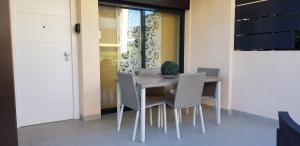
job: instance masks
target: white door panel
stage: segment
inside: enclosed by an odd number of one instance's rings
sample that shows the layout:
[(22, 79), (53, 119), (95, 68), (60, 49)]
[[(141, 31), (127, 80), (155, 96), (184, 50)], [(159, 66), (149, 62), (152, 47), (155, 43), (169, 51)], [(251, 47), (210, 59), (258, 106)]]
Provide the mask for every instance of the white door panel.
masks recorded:
[(66, 60), (66, 56), (64, 56), (65, 48), (71, 48), (70, 44), (52, 43), (31, 43), (16, 43), (16, 53), (15, 51), (16, 58), (15, 62), (18, 66), (18, 90), (20, 111), (20, 120), (22, 121), (22, 125), (29, 125), (64, 120), (73, 118), (73, 104), (72, 81), (72, 68), (71, 60)]
[(66, 17), (49, 15), (36, 14), (28, 13), (17, 13), (15, 17), (16, 17), (16, 22), (15, 20), (16, 26), (15, 24), (17, 33), (16, 37), (16, 41), (29, 42), (59, 42), (70, 43), (71, 39), (70, 36), (71, 32), (70, 25), (70, 17)]
[(15, 9), (18, 13), (19, 12), (38, 13), (54, 15), (66, 16), (70, 16), (70, 4), (69, 0), (15, 0)]
[(71, 49), (71, 44), (63, 43), (50, 43), (28, 42), (21, 42), (19, 43), (15, 43), (16, 49), (17, 47), (16, 52), (15, 54), (17, 58), (18, 62), (22, 64), (22, 65), (18, 67), (27, 70), (38, 69), (57, 68), (67, 70), (69, 69), (71, 62), (70, 57), (69, 61), (66, 61), (65, 51), (70, 51)]
[[(21, 95), (32, 96), (31, 99), (37, 96), (46, 96), (55, 94), (60, 95), (64, 93), (66, 88), (70, 88), (68, 94), (72, 95), (71, 89), (72, 85), (72, 73), (71, 62), (69, 58), (68, 62), (63, 54), (65, 47), (71, 47), (67, 45), (60, 45), (33, 43), (21, 43), (16, 45), (17, 51), (15, 52), (16, 56), (16, 60), (15, 61), (18, 65), (18, 72), (19, 84), (23, 85), (20, 91)], [(72, 99), (72, 97), (68, 96), (69, 97)]]
[[(19, 126), (25, 126), (50, 122), (73, 119), (73, 99), (73, 83), (72, 64), (70, 14), (69, 0), (16, 0), (14, 3), (15, 7), (14, 18), (14, 30), (15, 34), (14, 49), (14, 59), (16, 80), (15, 84), (16, 88), (16, 95), (18, 110), (18, 122)], [(68, 56), (65, 55), (66, 50), (70, 55)]]

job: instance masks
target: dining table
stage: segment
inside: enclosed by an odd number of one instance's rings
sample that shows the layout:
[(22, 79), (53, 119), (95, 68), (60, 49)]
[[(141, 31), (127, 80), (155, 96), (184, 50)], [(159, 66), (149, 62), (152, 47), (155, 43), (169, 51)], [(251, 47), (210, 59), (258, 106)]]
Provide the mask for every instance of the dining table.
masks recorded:
[[(140, 104), (141, 108), (140, 115), (140, 134), (141, 142), (145, 142), (145, 130), (146, 104), (146, 88), (162, 87), (176, 85), (178, 81), (178, 77), (172, 78), (171, 79), (165, 78), (158, 74), (141, 74), (135, 76), (135, 79), (138, 92), (140, 92)], [(215, 93), (216, 103), (216, 124), (220, 125), (221, 123), (221, 81), (222, 81), (220, 77), (212, 76), (206, 76), (205, 83), (214, 82), (217, 84)], [(120, 88), (118, 83), (117, 88), (117, 119), (121, 118), (120, 117), (121, 99)]]

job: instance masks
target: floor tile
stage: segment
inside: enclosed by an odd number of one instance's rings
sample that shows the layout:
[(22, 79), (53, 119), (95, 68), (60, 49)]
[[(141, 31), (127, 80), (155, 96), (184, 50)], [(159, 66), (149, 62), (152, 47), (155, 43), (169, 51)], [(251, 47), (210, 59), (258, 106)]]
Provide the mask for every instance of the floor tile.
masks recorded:
[(84, 122), (79, 120), (71, 120), (33, 126), (25, 127), (19, 129), (19, 141), (21, 146), (93, 146), (146, 146), (168, 145), (177, 146), (197, 146), (201, 145), (208, 146), (276, 146), (276, 130), (277, 126), (276, 122), (263, 120), (250, 117), (252, 116), (237, 116), (237, 114), (229, 115), (222, 113), (222, 125), (215, 125), (215, 114), (213, 108), (204, 108), (204, 117), (206, 130), (206, 134), (202, 134), (199, 126), (200, 122), (198, 118), (195, 128), (192, 125), (192, 115), (191, 111), (187, 116), (183, 111), (183, 121), (180, 125), (181, 136), (181, 140), (177, 140), (173, 114), (172, 110), (168, 110), (168, 134), (164, 133), (162, 128), (157, 128), (157, 116), (155, 110), (153, 113), (153, 126), (150, 126), (146, 118), (146, 143), (140, 143), (139, 130), (137, 133), (136, 142), (131, 141), (135, 113), (131, 111), (124, 113), (120, 132), (116, 132), (116, 114), (104, 115), (101, 120), (97, 120), (88, 122)]

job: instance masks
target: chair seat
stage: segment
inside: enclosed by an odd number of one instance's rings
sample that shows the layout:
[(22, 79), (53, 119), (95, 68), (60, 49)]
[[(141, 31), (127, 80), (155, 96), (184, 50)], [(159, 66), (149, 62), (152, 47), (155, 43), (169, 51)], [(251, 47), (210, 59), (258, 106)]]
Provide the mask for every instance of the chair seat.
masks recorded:
[[(202, 100), (215, 99), (215, 97), (213, 96), (202, 96), (201, 98)], [(176, 94), (176, 90), (171, 90), (170, 93), (171, 95), (175, 96)]]
[(147, 96), (146, 99), (146, 108), (160, 105), (165, 104), (165, 99), (163, 97), (157, 96)]
[[(175, 97), (173, 96), (168, 96), (170, 97), (166, 97), (165, 100), (166, 104), (173, 108), (175, 107)], [(202, 99), (203, 98), (199, 99), (199, 102), (197, 103), (194, 104), (196, 105), (187, 106), (182, 108), (186, 108), (195, 106), (199, 105), (199, 104)]]

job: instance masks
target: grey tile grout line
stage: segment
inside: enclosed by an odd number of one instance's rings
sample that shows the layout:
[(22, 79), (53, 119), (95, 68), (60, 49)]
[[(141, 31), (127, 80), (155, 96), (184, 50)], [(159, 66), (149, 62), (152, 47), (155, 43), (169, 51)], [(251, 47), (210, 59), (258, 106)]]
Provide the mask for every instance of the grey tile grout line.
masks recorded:
[(75, 146), (79, 146), (78, 145), (72, 135), (68, 132), (66, 134), (69, 136), (72, 142)]
[(25, 136), (28, 141), (30, 145), (30, 146), (34, 146), (33, 145), (29, 137), (27, 136)]

